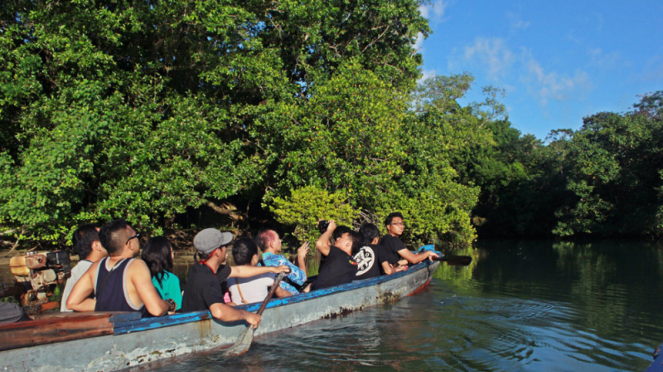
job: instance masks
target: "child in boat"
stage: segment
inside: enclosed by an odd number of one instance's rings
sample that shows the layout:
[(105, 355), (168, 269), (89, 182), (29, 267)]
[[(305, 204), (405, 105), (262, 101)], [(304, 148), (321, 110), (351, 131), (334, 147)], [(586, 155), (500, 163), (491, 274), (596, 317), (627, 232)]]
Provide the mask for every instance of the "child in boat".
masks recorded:
[(176, 304), (176, 310), (180, 310), (182, 302), (182, 295), (179, 278), (171, 272), (173, 267), (173, 260), (174, 256), (171, 243), (165, 236), (157, 236), (149, 239), (142, 251), (142, 258), (149, 267), (153, 284), (161, 296), (163, 300), (172, 299)]
[[(232, 302), (237, 305), (264, 301), (270, 288), (274, 283), (275, 273), (266, 273), (257, 276), (246, 278), (242, 278), (236, 277), (228, 279), (229, 290), (231, 294)], [(244, 237), (235, 241), (232, 247), (232, 254), (235, 265), (240, 266), (251, 267), (256, 266), (259, 261), (259, 254), (257, 244), (250, 238)], [(293, 294), (279, 286), (275, 293), (279, 297), (287, 297)]]

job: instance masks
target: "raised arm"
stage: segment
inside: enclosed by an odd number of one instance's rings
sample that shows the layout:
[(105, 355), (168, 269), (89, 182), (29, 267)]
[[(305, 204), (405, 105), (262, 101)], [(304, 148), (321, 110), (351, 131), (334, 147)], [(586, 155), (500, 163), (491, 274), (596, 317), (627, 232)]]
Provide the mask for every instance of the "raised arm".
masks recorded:
[(252, 277), (263, 274), (268, 273), (273, 273), (277, 274), (283, 272), (287, 273), (290, 272), (290, 267), (284, 265), (272, 267), (270, 266), (231, 266), (231, 272), (229, 277), (236, 277), (245, 278)]
[(66, 302), (66, 308), (79, 312), (93, 312), (95, 309), (97, 299), (89, 298), (94, 291), (94, 282), (93, 273), (96, 273), (96, 269), (99, 263), (97, 262), (91, 266), (88, 270), (77, 282), (71, 292)]
[(321, 254), (325, 256), (329, 254), (331, 246), (330, 240), (334, 230), (336, 229), (336, 225), (334, 220), (329, 220), (329, 224), (326, 231), (320, 236), (316, 243), (316, 247)]
[(139, 297), (143, 302), (149, 313), (154, 316), (161, 316), (167, 313), (170, 307), (168, 303), (161, 298), (153, 284), (151, 278), (150, 271), (144, 261), (140, 260), (134, 260), (130, 265), (128, 274), (131, 275), (131, 281), (134, 286)]
[[(305, 260), (309, 250), (309, 244), (307, 240), (297, 251), (297, 259), (298, 267), (303, 273), (306, 273), (306, 262)], [(304, 282), (306, 279), (306, 275), (304, 274)]]
[(398, 251), (399, 255), (410, 263), (415, 264), (419, 263), (429, 258), (434, 257), (439, 257), (436, 253), (432, 251), (427, 251), (420, 253), (413, 253), (407, 249), (403, 249)]

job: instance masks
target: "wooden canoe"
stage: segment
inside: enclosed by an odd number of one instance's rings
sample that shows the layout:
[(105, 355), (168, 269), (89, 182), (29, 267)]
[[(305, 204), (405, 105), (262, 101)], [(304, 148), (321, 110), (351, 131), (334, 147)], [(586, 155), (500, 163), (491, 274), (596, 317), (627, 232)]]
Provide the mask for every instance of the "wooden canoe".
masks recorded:
[[(62, 314), (31, 321), (0, 326), (0, 366), (9, 371), (113, 371), (226, 345), (231, 345), (246, 327), (244, 322), (227, 323), (213, 319), (208, 310), (153, 318), (140, 319), (139, 313), (94, 313)], [(428, 284), (440, 262), (425, 261), (399, 273), (364, 280), (286, 298), (271, 300), (264, 312), (256, 335), (278, 331), (321, 319), (334, 317), (375, 305), (394, 301), (417, 292)], [(256, 303), (237, 307), (255, 312), (260, 304)]]

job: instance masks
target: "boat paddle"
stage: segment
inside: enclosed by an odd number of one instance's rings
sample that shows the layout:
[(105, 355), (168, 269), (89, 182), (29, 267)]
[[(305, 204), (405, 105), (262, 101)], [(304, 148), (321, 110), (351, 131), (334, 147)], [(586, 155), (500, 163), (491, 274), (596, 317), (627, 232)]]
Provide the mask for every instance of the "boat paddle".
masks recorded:
[[(227, 350), (222, 355), (227, 358), (240, 356), (248, 351), (251, 345), (253, 339), (255, 328), (249, 324), (245, 331), (241, 334), (235, 343)], [(274, 283), (267, 296), (262, 303), (256, 314), (260, 316), (266, 307), (286, 273), (282, 272), (277, 275), (274, 281)]]
[(441, 257), (433, 258), (433, 260), (438, 261), (445, 261), (448, 265), (459, 266), (465, 266), (469, 265), (472, 261), (472, 257), (468, 256), (446, 256), (446, 255)]

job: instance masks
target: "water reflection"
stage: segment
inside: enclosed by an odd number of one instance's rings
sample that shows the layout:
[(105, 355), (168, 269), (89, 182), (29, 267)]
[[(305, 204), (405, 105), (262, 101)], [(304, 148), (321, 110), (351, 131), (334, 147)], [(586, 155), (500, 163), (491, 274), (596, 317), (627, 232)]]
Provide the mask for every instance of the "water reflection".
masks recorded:
[(435, 274), (431, 285), (424, 292), (389, 305), (376, 307), (340, 318), (320, 321), (256, 339), (248, 354), (236, 360), (223, 360), (218, 350), (172, 362), (156, 369), (172, 371), (248, 370), (253, 371), (311, 371), (323, 369), (334, 371), (410, 370), (550, 371), (591, 371), (644, 370), (650, 362), (651, 350), (663, 340), (663, 329), (659, 324), (658, 312), (663, 308), (662, 292), (663, 250), (657, 244), (642, 242), (603, 242), (587, 244), (531, 241), (480, 242), (474, 249), (451, 252), (460, 255), (470, 255), (475, 259), (469, 267), (442, 265)]

